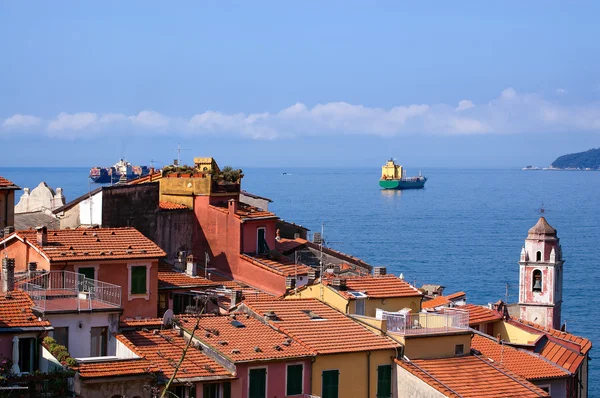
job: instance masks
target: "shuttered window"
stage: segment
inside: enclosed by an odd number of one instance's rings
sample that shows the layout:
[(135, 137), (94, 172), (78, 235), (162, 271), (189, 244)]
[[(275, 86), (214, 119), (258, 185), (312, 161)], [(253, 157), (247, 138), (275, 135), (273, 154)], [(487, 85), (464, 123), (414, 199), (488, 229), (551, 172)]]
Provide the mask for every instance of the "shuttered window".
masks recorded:
[(299, 395), (303, 393), (302, 389), (303, 371), (303, 364), (297, 364), (295, 365), (287, 365), (287, 378), (286, 395)]
[(322, 376), (322, 398), (338, 398), (339, 384), (339, 370), (326, 370), (328, 371), (323, 371)]
[(146, 294), (147, 292), (146, 288), (147, 270), (146, 266), (133, 266), (131, 269), (131, 294)]
[(392, 368), (391, 365), (382, 365), (377, 367), (377, 375), (378, 379), (377, 384), (377, 398), (391, 398), (392, 394), (391, 393), (392, 388), (391, 379)]
[(259, 369), (250, 369), (249, 374), (249, 398), (266, 398), (266, 368), (261, 368)]

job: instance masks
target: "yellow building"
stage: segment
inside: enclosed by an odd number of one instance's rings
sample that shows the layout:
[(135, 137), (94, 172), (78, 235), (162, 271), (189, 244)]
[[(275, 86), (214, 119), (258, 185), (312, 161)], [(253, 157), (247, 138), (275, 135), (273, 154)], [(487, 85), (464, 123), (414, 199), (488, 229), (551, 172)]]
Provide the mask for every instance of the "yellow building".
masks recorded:
[(377, 309), (393, 312), (399, 311), (405, 308), (410, 308), (413, 313), (420, 311), (423, 294), (417, 289), (402, 279), (391, 275), (383, 275), (377, 276), (360, 276), (324, 278), (318, 283), (300, 288), (289, 293), (285, 299), (315, 298), (337, 309), (343, 313), (375, 317)]
[(326, 398), (367, 397), (377, 398), (392, 397), (394, 359), (399, 358), (401, 346), (391, 339), (377, 335), (329, 306), (314, 299), (298, 299), (293, 300), (256, 301), (245, 304), (245, 308), (256, 316), (263, 317), (273, 326), (288, 334), (317, 353), (316, 357), (312, 365), (312, 389), (311, 394)]

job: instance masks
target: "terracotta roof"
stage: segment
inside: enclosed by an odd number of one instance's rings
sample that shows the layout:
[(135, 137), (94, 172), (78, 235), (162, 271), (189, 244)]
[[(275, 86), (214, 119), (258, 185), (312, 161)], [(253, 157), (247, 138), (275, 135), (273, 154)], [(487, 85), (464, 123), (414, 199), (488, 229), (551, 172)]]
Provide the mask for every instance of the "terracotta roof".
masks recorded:
[(453, 301), (461, 298), (462, 297), (466, 296), (466, 292), (459, 292), (444, 296), (438, 296), (430, 300), (422, 302), (422, 309), (432, 309), (437, 307), (444, 306), (449, 304)]
[(142, 177), (128, 181), (127, 184), (129, 185), (142, 184), (140, 183), (152, 182), (156, 181), (161, 178), (162, 178), (162, 174), (160, 171), (153, 174), (149, 174), (143, 177)]
[(262, 316), (269, 311), (274, 311), (278, 319), (269, 323), (285, 333), (296, 339), (320, 354), (352, 352), (393, 349), (399, 345), (384, 337), (378, 336), (331, 307), (314, 299), (299, 299), (291, 300), (254, 301), (246, 304), (252, 311)]
[(469, 325), (476, 325), (481, 323), (490, 322), (502, 319), (502, 314), (495, 310), (492, 310), (482, 306), (470, 304), (454, 307), (458, 310), (464, 310), (469, 312)]
[(39, 320), (32, 310), (34, 303), (26, 293), (20, 290), (15, 290), (8, 294), (4, 293), (0, 294), (0, 328), (12, 328), (35, 327), (47, 327), (51, 326), (50, 322), (46, 320)]
[[(347, 291), (358, 291), (364, 293), (371, 298), (383, 298), (406, 297), (421, 297), (423, 294), (417, 289), (405, 281), (393, 275), (383, 275), (378, 277), (368, 276), (360, 276), (343, 278), (346, 282), (346, 291), (335, 290), (342, 296), (347, 299), (355, 299), (357, 298)], [(326, 285), (331, 285), (331, 278), (323, 280)]]
[(159, 208), (162, 210), (183, 210), (181, 209), (189, 210), (189, 207), (188, 207), (184, 205), (167, 201), (160, 201), (159, 204)]
[[(281, 332), (274, 329), (257, 319), (240, 314), (236, 314), (235, 319), (230, 316), (224, 316), (202, 317), (200, 321), (200, 328), (195, 335), (201, 341), (233, 362), (250, 362), (264, 360), (276, 360), (314, 356), (314, 352), (303, 344)], [(188, 331), (192, 330), (196, 323), (196, 318), (181, 317), (181, 327)], [(240, 323), (244, 327), (236, 327), (232, 323)], [(218, 335), (213, 332), (217, 331)]]
[(157, 367), (149, 361), (144, 359), (132, 359), (128, 360), (124, 360), (92, 363), (82, 363), (73, 369), (78, 371), (80, 376), (84, 378), (113, 377), (145, 374), (150, 375), (153, 373), (159, 371)]
[(548, 394), (531, 383), (498, 364), (476, 356), (462, 356), (449, 358), (405, 361), (396, 360), (396, 363), (409, 372), (448, 397), (459, 398), (511, 397), (530, 398), (549, 397)]
[(573, 373), (575, 373), (585, 358), (585, 355), (578, 354), (577, 352), (556, 342), (548, 340), (545, 343), (543, 347), (539, 352), (540, 355)]
[(20, 190), (20, 187), (19, 187), (10, 181), (5, 178), (1, 176), (0, 177), (0, 189), (5, 190)]
[(540, 217), (540, 218), (534, 226), (528, 231), (528, 235), (556, 235), (556, 229), (555, 229), (549, 225), (547, 221), (544, 217)]
[(104, 260), (125, 259), (158, 258), (167, 254), (153, 242), (134, 228), (127, 227), (125, 228), (104, 228), (48, 230), (47, 235), (48, 244), (43, 247), (37, 243), (36, 231), (29, 230), (19, 231), (9, 236), (6, 241), (16, 238), (22, 241), (26, 239), (27, 243), (39, 251), (50, 261)]
[(278, 241), (276, 241), (275, 246), (276, 249), (285, 254), (291, 253), (292, 252), (299, 247), (304, 245), (307, 241), (304, 239), (299, 238), (295, 239), (290, 239), (282, 238)]
[(503, 344), (499, 344), (497, 340), (489, 336), (484, 336), (480, 334), (475, 334), (471, 343), (471, 347), (479, 351), (485, 357), (492, 359), (506, 368), (524, 378), (531, 381), (534, 380), (566, 377), (570, 375), (566, 370), (552, 363), (539, 355)]
[(255, 257), (245, 254), (240, 254), (240, 258), (254, 265), (283, 276), (306, 275), (312, 268), (303, 264), (296, 264), (284, 255), (277, 259), (273, 259), (261, 256), (262, 257)]
[(152, 318), (136, 319), (126, 318), (120, 322), (120, 328), (131, 328), (152, 327), (158, 327), (162, 326), (162, 318)]
[[(180, 360), (187, 342), (176, 330), (161, 330), (125, 332), (115, 336), (129, 348), (138, 355), (153, 363), (165, 377), (173, 376), (174, 367)], [(234, 378), (230, 372), (215, 361), (193, 346), (190, 346), (175, 379), (179, 381), (194, 378), (216, 379), (223, 378)]]
[(175, 289), (190, 288), (210, 286), (217, 286), (221, 284), (207, 279), (201, 276), (190, 276), (185, 273), (186, 272), (174, 270), (170, 265), (160, 263), (158, 271), (158, 289)]
[[(257, 207), (253, 206), (240, 202), (238, 202), (238, 208), (235, 214), (236, 217), (241, 219), (272, 218), (278, 218), (278, 216), (271, 212), (263, 210)], [(215, 205), (210, 205), (210, 207), (224, 213), (228, 213), (227, 203), (224, 202), (223, 204)]]
[(319, 245), (301, 238), (291, 239), (281, 238), (279, 242), (276, 242), (275, 248), (284, 254), (288, 255), (301, 248), (308, 247), (318, 251), (322, 249), (323, 253), (327, 254), (342, 260), (369, 270), (373, 269), (370, 265), (356, 257), (349, 255), (327, 247), (322, 247)]
[(550, 328), (545, 328), (541, 325), (528, 321), (523, 320), (519, 322), (513, 318), (508, 321), (513, 325), (533, 329), (542, 333), (569, 344), (570, 347), (579, 347), (579, 352), (585, 355), (592, 347), (592, 343), (589, 339), (571, 334), (572, 333), (563, 332), (559, 330)]
[(269, 202), (273, 202), (271, 199), (254, 194), (251, 193), (241, 189), (240, 194), (256, 199), (264, 200)]

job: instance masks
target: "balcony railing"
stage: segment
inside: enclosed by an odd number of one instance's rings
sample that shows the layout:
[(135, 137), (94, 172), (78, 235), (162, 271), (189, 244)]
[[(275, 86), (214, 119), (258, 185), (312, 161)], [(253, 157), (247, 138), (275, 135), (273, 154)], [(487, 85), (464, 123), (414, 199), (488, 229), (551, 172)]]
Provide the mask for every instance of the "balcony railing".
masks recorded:
[(451, 314), (421, 313), (411, 314), (409, 313), (405, 314), (394, 312), (378, 311), (378, 318), (383, 319), (387, 321), (387, 331), (404, 335), (439, 334), (468, 330), (469, 326), (469, 314), (465, 311), (456, 312)]
[(121, 308), (121, 286), (87, 278), (83, 274), (67, 271), (38, 271), (29, 274), (25, 277), (20, 276), (17, 286), (29, 295), (38, 309), (44, 311), (73, 310), (89, 310), (98, 309)]

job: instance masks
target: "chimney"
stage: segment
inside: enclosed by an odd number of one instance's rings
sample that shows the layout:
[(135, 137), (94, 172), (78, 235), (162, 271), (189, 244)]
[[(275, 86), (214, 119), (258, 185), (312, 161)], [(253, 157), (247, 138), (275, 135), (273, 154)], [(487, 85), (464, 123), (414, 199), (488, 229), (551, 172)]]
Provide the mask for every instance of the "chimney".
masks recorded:
[(339, 289), (341, 285), (341, 279), (339, 278), (333, 278), (331, 282), (331, 286), (337, 289)]
[(334, 275), (338, 275), (340, 274), (341, 268), (339, 264), (335, 264), (337, 265), (334, 265), (333, 270)]
[(29, 262), (27, 268), (29, 276), (30, 277), (34, 276), (33, 275), (37, 270), (37, 262)]
[(266, 321), (275, 321), (277, 320), (277, 316), (275, 312), (273, 311), (267, 311), (264, 315), (265, 322)]
[(294, 239), (299, 239), (300, 238), (300, 234), (298, 233), (294, 233)]
[(308, 279), (308, 283), (310, 284), (314, 282), (316, 278), (316, 270), (312, 269), (308, 271), (308, 276), (307, 274)]
[(385, 276), (387, 271), (386, 267), (374, 267), (374, 277), (376, 277)]
[(14, 279), (15, 259), (11, 258), (2, 258), (2, 290), (4, 293), (9, 292), (14, 290)]
[(41, 226), (36, 228), (36, 230), (37, 244), (43, 247), (47, 245), (47, 227), (43, 226)]
[(238, 208), (238, 201), (235, 199), (230, 199), (228, 202), (228, 207), (229, 213), (230, 215), (234, 215), (237, 212)]
[(195, 257), (193, 255), (189, 255), (186, 259), (186, 274), (189, 276), (197, 276), (197, 266)]
[(346, 281), (346, 279), (342, 278), (340, 278), (339, 290), (343, 291), (347, 290)]
[(295, 288), (296, 283), (295, 278), (294, 278), (291, 276), (287, 276), (286, 279), (286, 289), (291, 289)]
[(4, 235), (7, 236), (15, 232), (15, 230), (14, 226), (8, 226), (4, 228)]
[(230, 308), (235, 306), (242, 301), (242, 291), (240, 290), (232, 290), (231, 295), (231, 299)]

